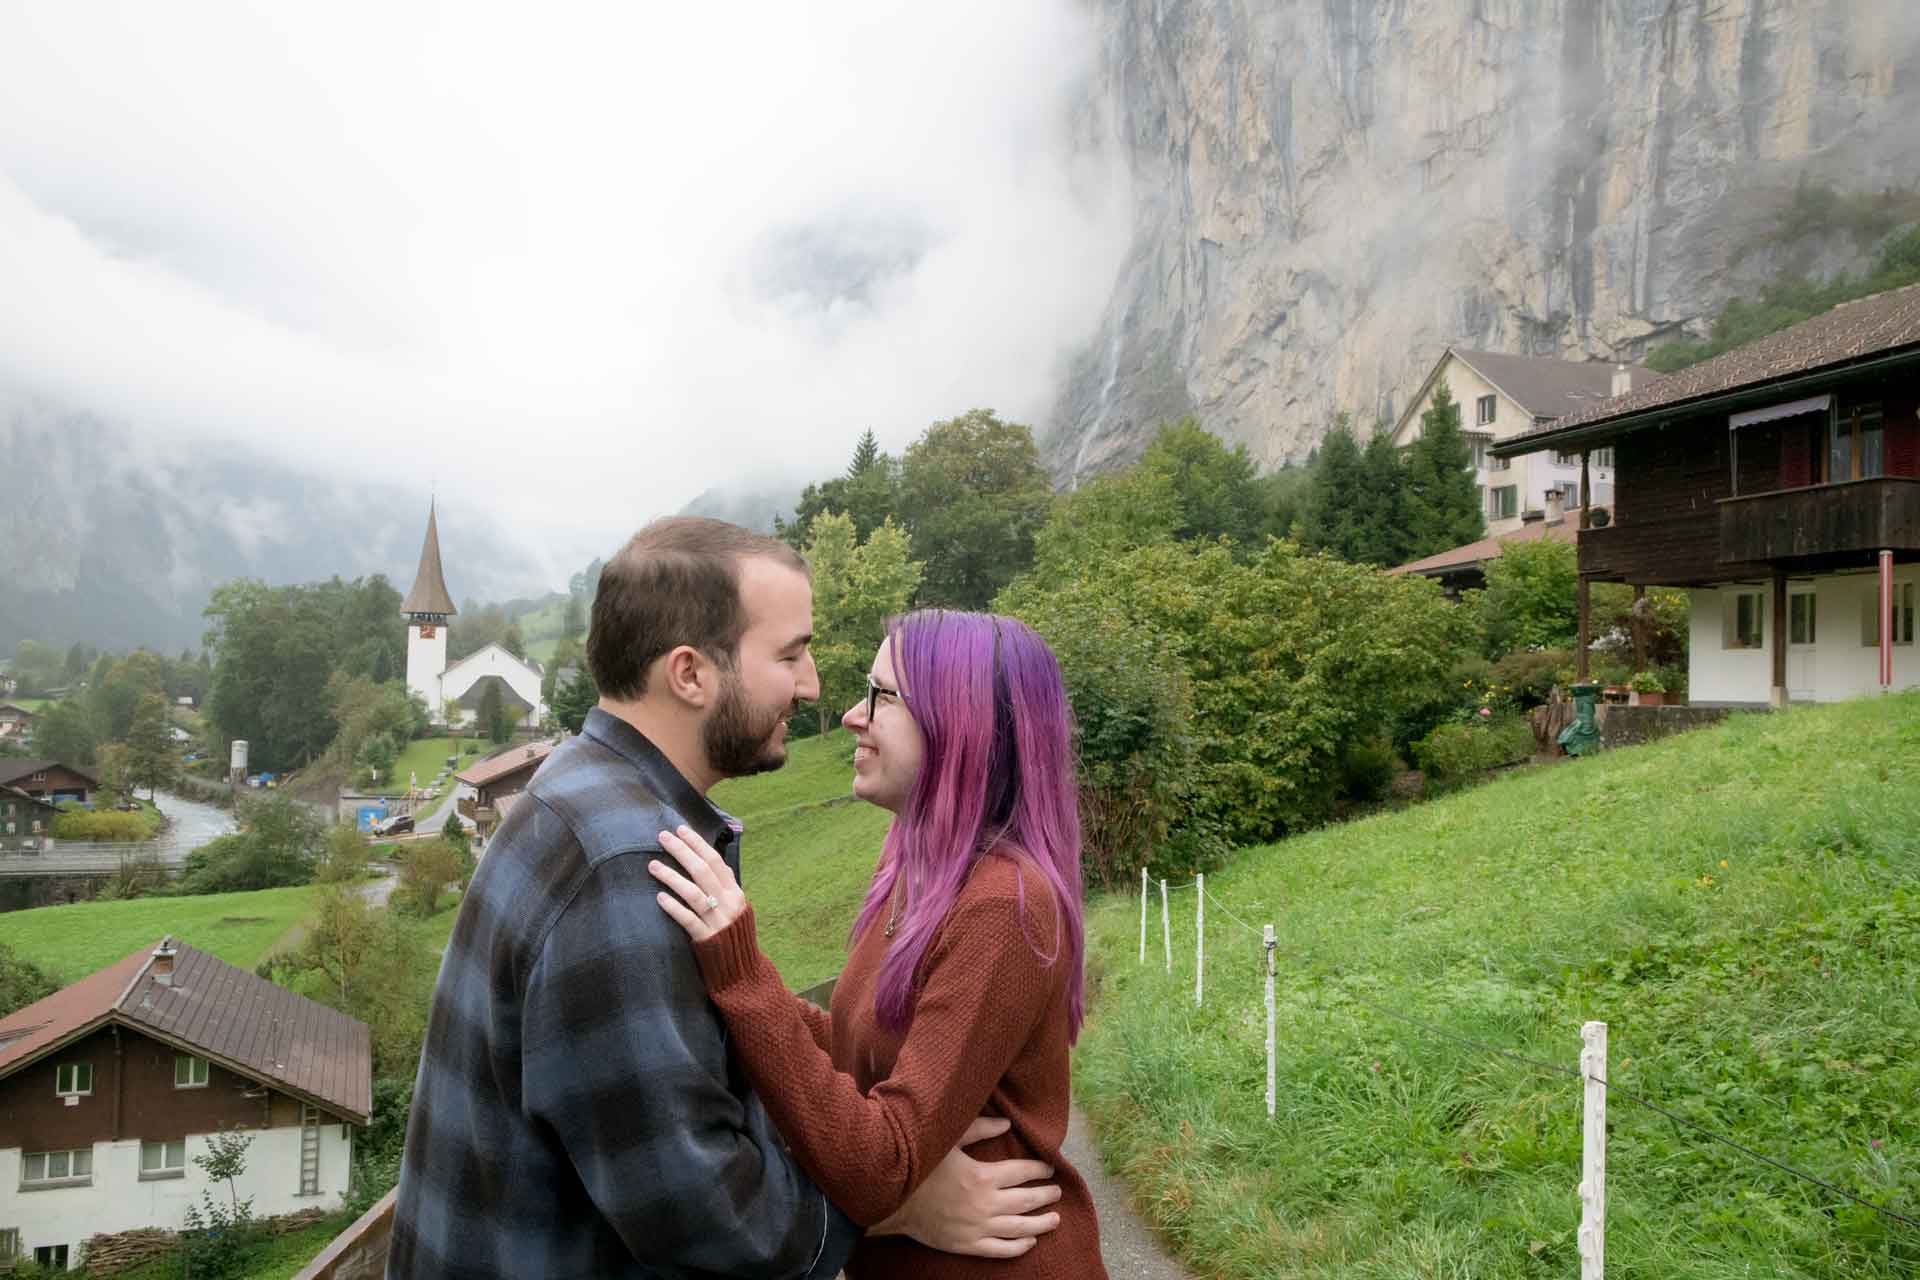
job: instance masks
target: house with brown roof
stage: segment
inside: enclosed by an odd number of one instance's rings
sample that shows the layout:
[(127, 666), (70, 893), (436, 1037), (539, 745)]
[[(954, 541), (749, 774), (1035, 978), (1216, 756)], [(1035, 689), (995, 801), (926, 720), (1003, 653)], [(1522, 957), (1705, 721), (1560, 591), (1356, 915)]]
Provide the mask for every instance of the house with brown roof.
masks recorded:
[(32, 797), (55, 805), (68, 800), (84, 804), (99, 787), (98, 781), (94, 776), (79, 769), (51, 759), (15, 759), (0, 759), (0, 785), (13, 787)]
[(40, 718), (37, 714), (13, 703), (0, 703), (0, 741), (24, 742), (31, 736), (33, 728)]
[(1515, 531), (1493, 535), (1389, 569), (1390, 575), (1413, 574), (1436, 579), (1450, 597), (1457, 597), (1461, 592), (1486, 588), (1486, 567), (1510, 545), (1543, 540), (1573, 545), (1578, 535), (1577, 516), (1562, 509), (1560, 494), (1549, 491), (1546, 511), (1525, 513), (1521, 527)]
[(1577, 457), (1559, 452), (1534, 459), (1495, 456), (1492, 446), (1623, 391), (1646, 385), (1659, 376), (1652, 370), (1600, 361), (1572, 361), (1549, 356), (1528, 356), (1448, 347), (1395, 422), (1392, 437), (1395, 446), (1405, 447), (1421, 435), (1423, 414), (1431, 407), (1442, 379), (1460, 406), (1462, 429), (1469, 442), (1490, 536), (1519, 532), (1527, 512), (1545, 513), (1550, 502), (1566, 510), (1611, 503), (1615, 479), (1609, 454), (1593, 456), (1584, 488)]
[(1609, 520), (1583, 519), (1578, 544), (1583, 675), (1590, 583), (1605, 581), (1683, 588), (1690, 597), (1689, 695), (1696, 702), (1742, 705), (1833, 700), (1920, 684), (1915, 638), (1916, 593), (1920, 593), (1920, 284), (1864, 298), (1493, 446), (1496, 455), (1614, 453), (1620, 484)]
[(0, 784), (0, 854), (44, 852), (51, 838), (52, 822), (59, 812), (52, 804), (15, 787)]
[(456, 805), (460, 815), (473, 822), (483, 843), (497, 827), (520, 792), (524, 790), (557, 743), (549, 741), (510, 747), (480, 761), (455, 775), (457, 782), (463, 785)]
[(86, 1237), (146, 1227), (178, 1229), (204, 1189), (225, 1196), (193, 1161), (217, 1132), (239, 1130), (252, 1139), (237, 1190), (258, 1217), (339, 1206), (347, 1190), (354, 1128), (368, 1123), (371, 1105), (370, 1039), (366, 1025), (168, 937), (0, 1020), (0, 1252), (54, 1267), (78, 1266)]

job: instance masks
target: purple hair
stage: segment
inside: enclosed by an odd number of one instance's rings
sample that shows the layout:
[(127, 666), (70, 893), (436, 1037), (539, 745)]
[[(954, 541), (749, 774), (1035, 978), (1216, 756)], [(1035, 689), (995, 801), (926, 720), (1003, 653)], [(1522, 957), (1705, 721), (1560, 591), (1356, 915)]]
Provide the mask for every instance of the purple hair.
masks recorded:
[(1028, 625), (1003, 615), (922, 609), (892, 622), (887, 629), (895, 666), (910, 700), (905, 704), (925, 739), (922, 763), (904, 807), (889, 827), (878, 868), (852, 932), (855, 937), (884, 917), (896, 885), (904, 876), (908, 902), (877, 977), (875, 1003), (879, 1025), (902, 1032), (910, 1020), (915, 970), (978, 860), (995, 849), (1028, 862), (1051, 888), (1058, 915), (1055, 949), (1048, 955), (1027, 938), (1047, 964), (1068, 964), (1069, 1043), (1075, 1039), (1083, 1017), (1083, 933), (1079, 819), (1071, 740), (1071, 711), (1057, 662), (1043, 640)]

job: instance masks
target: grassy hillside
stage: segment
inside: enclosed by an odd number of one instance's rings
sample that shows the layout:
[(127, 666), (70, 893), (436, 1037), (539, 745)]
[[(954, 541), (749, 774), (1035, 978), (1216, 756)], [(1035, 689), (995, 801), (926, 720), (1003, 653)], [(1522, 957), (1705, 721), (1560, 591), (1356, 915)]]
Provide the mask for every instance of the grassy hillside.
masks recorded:
[(231, 964), (250, 970), (276, 941), (306, 915), (311, 905), (312, 887), (306, 886), (244, 893), (80, 903), (0, 914), (0, 938), (62, 985), (112, 963), (168, 933)]
[(891, 815), (850, 797), (852, 734), (840, 729), (827, 736), (791, 743), (787, 766), (773, 773), (723, 783), (712, 793), (715, 802), (744, 823), (742, 882), (754, 904), (761, 943), (791, 987), (804, 988), (836, 974), (844, 961), (846, 935), (863, 896)]
[[(1108, 1159), (1199, 1274), (1235, 1277), (1569, 1276), (1577, 1271), (1580, 1086), (1423, 1032), (1362, 1006), (1362, 998), (1547, 1062), (1575, 1066), (1584, 1019), (1610, 1023), (1612, 1082), (1914, 1218), (1920, 1210), (1920, 694), (1731, 720), (1725, 727), (1514, 776), (1447, 800), (1246, 852), (1207, 888), (1250, 925), (1278, 926), (1278, 1116), (1265, 1118), (1261, 944), (1209, 905), (1207, 1003), (1193, 1007), (1193, 895), (1174, 895), (1173, 974), (1137, 964), (1138, 898), (1107, 899), (1092, 910), (1091, 962), (1100, 990), (1076, 1062), (1077, 1095), (1096, 1123)], [(1607, 1260), (1609, 1277), (1911, 1276), (1920, 1265), (1920, 1234), (1691, 1135), (1616, 1097), (1610, 1109)]]

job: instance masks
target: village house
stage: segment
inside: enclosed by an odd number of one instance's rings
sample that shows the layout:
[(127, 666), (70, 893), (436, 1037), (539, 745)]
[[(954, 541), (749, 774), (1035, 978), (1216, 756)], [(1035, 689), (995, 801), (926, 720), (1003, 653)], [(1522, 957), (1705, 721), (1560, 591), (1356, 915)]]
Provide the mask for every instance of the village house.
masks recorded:
[(1916, 591), (1920, 591), (1920, 285), (1853, 302), (1492, 447), (1497, 456), (1614, 454), (1619, 488), (1611, 513), (1583, 512), (1578, 540), (1581, 674), (1586, 674), (1590, 584), (1599, 580), (1683, 588), (1690, 598), (1689, 695), (1694, 703), (1746, 706), (1843, 699), (1874, 691), (1920, 686), (1915, 630)]
[(1548, 491), (1545, 511), (1524, 513), (1520, 529), (1501, 534), (1492, 534), (1470, 543), (1392, 568), (1388, 572), (1395, 575), (1412, 574), (1436, 579), (1449, 597), (1457, 597), (1464, 591), (1485, 589), (1487, 565), (1502, 554), (1508, 545), (1544, 540), (1572, 545), (1576, 541), (1578, 529), (1577, 517), (1563, 509), (1561, 493)]
[(31, 738), (32, 730), (40, 717), (35, 713), (11, 703), (0, 703), (0, 742), (23, 742)]
[(1394, 425), (1391, 440), (1402, 449), (1422, 434), (1422, 415), (1431, 408), (1438, 385), (1444, 379), (1460, 408), (1462, 428), (1472, 450), (1473, 464), (1489, 533), (1496, 536), (1521, 530), (1526, 512), (1545, 513), (1551, 500), (1569, 512), (1587, 503), (1606, 505), (1612, 501), (1614, 481), (1611, 456), (1603, 450), (1591, 456), (1587, 482), (1582, 482), (1579, 457), (1559, 450), (1538, 458), (1497, 456), (1490, 451), (1496, 442), (1508, 440), (1608, 397), (1646, 385), (1659, 376), (1646, 368), (1541, 356), (1521, 356), (1448, 347)]
[(149, 1227), (177, 1230), (204, 1189), (226, 1196), (193, 1161), (215, 1133), (238, 1130), (252, 1138), (237, 1190), (259, 1218), (340, 1205), (348, 1186), (354, 1127), (368, 1123), (371, 1105), (370, 1041), (366, 1025), (168, 937), (0, 1020), (0, 1256), (12, 1254), (55, 1269), (78, 1266), (86, 1237)]
[(516, 724), (528, 728), (537, 727), (546, 710), (541, 689), (543, 671), (537, 664), (521, 659), (497, 643), (490, 643), (450, 665), (447, 660), (449, 628), (456, 609), (446, 585), (438, 541), (436, 508), (431, 508), (415, 579), (400, 607), (408, 625), (407, 681), (409, 690), (419, 695), (435, 717), (445, 714), (449, 702), (459, 708), (456, 726), (473, 724), (488, 687), (496, 687)]
[(99, 786), (97, 779), (87, 773), (53, 759), (0, 759), (0, 785), (13, 787), (32, 797), (56, 805), (68, 799), (85, 805)]
[(53, 805), (13, 786), (0, 785), (0, 853), (35, 853), (44, 851), (51, 838), (52, 821), (58, 812)]
[(462, 794), (456, 803), (459, 814), (473, 823), (483, 844), (498, 827), (556, 744), (552, 742), (539, 742), (510, 748), (475, 764), (455, 775), (457, 781), (472, 789), (472, 795)]

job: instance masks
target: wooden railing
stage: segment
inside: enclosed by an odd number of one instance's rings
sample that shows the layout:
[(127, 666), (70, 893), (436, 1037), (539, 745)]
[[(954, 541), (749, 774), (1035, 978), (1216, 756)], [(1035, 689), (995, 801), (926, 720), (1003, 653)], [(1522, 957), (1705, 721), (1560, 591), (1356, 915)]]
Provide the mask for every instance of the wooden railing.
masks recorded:
[(294, 1280), (375, 1280), (384, 1275), (391, 1237), (397, 1188), (385, 1196), (328, 1245), (307, 1267), (297, 1273)]
[(1880, 477), (1723, 499), (1719, 504), (1718, 538), (1722, 558), (1731, 561), (1794, 560), (1846, 553), (1920, 549), (1920, 478)]

